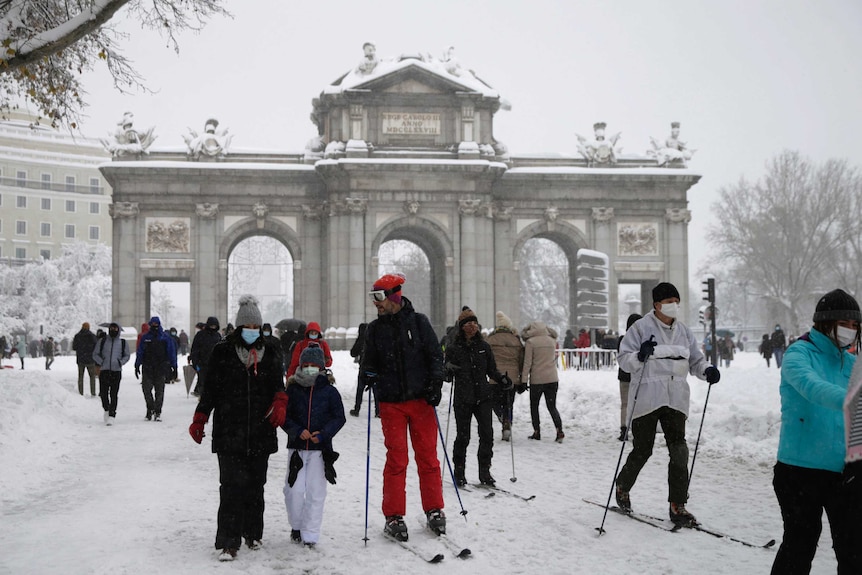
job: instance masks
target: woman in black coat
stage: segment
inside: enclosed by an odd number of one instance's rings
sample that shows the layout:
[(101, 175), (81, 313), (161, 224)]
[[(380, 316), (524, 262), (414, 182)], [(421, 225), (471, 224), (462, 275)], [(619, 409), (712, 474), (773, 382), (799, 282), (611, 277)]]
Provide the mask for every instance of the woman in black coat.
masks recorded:
[(215, 548), (222, 550), (218, 560), (227, 561), (235, 558), (243, 537), (248, 548), (259, 549), (263, 531), (264, 493), (269, 456), (278, 450), (276, 428), (284, 424), (287, 404), (280, 351), (262, 335), (260, 314), (255, 297), (242, 296), (236, 320), (236, 329), (213, 348), (208, 365), (208, 378), (189, 429), (192, 438), (199, 444), (204, 436), (204, 426), (213, 410), (212, 451), (218, 455), (220, 478), (220, 500)]

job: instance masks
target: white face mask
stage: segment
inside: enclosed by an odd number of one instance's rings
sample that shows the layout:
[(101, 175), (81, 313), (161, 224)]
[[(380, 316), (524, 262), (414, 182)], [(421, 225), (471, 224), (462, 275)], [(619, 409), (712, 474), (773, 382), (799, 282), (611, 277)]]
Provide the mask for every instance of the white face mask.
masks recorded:
[(308, 338), (314, 340), (318, 339), (319, 335), (320, 334), (314, 333), (313, 334), (309, 334)]
[(843, 348), (852, 345), (856, 338), (857, 334), (857, 330), (838, 325), (837, 328), (837, 335), (839, 346)]
[(318, 367), (314, 366), (307, 366), (301, 368), (301, 372), (305, 375), (317, 375), (320, 371)]
[(660, 309), (661, 313), (668, 317), (672, 318), (676, 318), (678, 315), (680, 304), (678, 303), (662, 303)]

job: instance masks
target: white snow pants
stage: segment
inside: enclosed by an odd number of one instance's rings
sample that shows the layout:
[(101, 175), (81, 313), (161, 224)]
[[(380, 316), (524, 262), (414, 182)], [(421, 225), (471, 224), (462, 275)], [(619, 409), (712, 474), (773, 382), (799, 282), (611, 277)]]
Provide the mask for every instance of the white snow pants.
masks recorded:
[(293, 486), (289, 486), (286, 475), (283, 490), (286, 508), (291, 529), (300, 531), (303, 543), (317, 543), (319, 539), (324, 507), (327, 491), (327, 483), (324, 472), (324, 464), (321, 451), (315, 450), (300, 450), (288, 449), (288, 462), (294, 451), (298, 451), (303, 461), (303, 466), (299, 471)]

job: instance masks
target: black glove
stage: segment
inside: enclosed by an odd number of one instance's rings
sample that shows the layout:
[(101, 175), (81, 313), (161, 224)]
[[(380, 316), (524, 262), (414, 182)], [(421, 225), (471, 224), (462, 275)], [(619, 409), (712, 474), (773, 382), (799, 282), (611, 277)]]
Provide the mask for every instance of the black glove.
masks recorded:
[(290, 458), (289, 467), (288, 484), (291, 488), (293, 486), (297, 478), (299, 470), (301, 470), (303, 466), (303, 461), (297, 450), (295, 450)]
[(515, 390), (518, 394), (521, 394), (528, 390), (528, 385), (525, 383), (521, 383), (521, 384), (514, 386)]
[(331, 484), (335, 485), (337, 475), (334, 466), (335, 461), (337, 460), (340, 454), (337, 452), (331, 450), (323, 451), (322, 458), (324, 462), (325, 476), (326, 480)]
[(135, 372), (134, 370), (135, 378), (138, 379), (140, 378), (140, 366), (135, 366)]
[(647, 358), (653, 354), (657, 345), (654, 335), (651, 335), (649, 340), (642, 343), (640, 347), (640, 350), (637, 355), (638, 361), (645, 362)]
[(706, 380), (709, 384), (714, 384), (720, 381), (720, 371), (714, 366), (710, 366), (706, 368), (704, 373)]
[(503, 386), (503, 390), (508, 391), (512, 389), (513, 387), (513, 383), (511, 379), (506, 373), (502, 377), (499, 383)]
[(438, 382), (429, 382), (424, 389), (424, 395), (426, 402), (430, 405), (435, 407), (439, 405), (442, 398), (442, 381)]

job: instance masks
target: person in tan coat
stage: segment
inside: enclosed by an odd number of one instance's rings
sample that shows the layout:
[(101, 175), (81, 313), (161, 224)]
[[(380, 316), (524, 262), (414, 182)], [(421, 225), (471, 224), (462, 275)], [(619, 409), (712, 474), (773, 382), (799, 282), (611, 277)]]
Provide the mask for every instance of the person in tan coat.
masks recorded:
[(557, 332), (540, 321), (533, 321), (520, 333), (525, 342), (525, 350), (524, 361), (521, 378), (522, 385), (529, 384), (531, 416), (534, 433), (528, 438), (537, 440), (541, 440), (539, 412), (538, 408), (540, 399), (544, 395), (546, 405), (557, 431), (555, 440), (560, 444), (565, 436), (563, 431), (561, 419), (556, 406), (556, 398), (559, 380), (556, 365)]
[[(491, 347), (497, 364), (497, 369), (502, 373), (506, 374), (514, 381), (521, 383), (521, 374), (524, 358), (524, 345), (518, 336), (510, 318), (501, 311), (497, 311), (495, 318), (495, 331), (485, 339)], [(509, 441), (511, 436), (511, 427), (514, 396), (512, 390), (505, 391), (498, 385), (493, 385), (497, 393), (494, 411), (502, 421), (502, 437), (503, 441)], [(518, 384), (517, 388), (522, 392), (527, 388)]]

